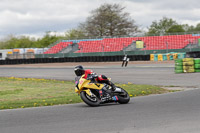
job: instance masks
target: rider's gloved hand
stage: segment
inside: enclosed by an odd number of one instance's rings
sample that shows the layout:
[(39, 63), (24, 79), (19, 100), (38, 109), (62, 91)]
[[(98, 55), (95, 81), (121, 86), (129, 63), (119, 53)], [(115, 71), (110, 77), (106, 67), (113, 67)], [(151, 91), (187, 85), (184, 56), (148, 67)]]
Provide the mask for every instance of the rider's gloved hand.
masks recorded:
[(95, 73), (91, 73), (93, 74), (89, 74), (87, 79), (91, 80), (92, 79), (97, 78), (99, 76)]
[(98, 75), (96, 73), (92, 73), (92, 74), (94, 78), (98, 78)]

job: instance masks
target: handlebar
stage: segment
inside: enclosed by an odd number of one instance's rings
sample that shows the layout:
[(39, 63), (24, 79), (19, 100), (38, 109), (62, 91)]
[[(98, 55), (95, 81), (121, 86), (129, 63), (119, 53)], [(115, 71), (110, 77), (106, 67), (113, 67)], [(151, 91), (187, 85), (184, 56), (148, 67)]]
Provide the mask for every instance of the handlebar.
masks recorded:
[(97, 78), (99, 76), (95, 73), (88, 75), (87, 79), (91, 80)]

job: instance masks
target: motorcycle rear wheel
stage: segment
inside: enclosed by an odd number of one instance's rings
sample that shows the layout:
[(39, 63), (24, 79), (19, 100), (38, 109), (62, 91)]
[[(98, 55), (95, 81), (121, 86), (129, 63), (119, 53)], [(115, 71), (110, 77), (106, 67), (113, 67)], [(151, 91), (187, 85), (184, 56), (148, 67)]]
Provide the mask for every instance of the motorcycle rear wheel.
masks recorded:
[(121, 92), (117, 95), (119, 100), (118, 99), (118, 103), (122, 104), (126, 104), (130, 101), (130, 97), (128, 93), (122, 88), (118, 87), (119, 88), (120, 88), (122, 92)]
[(82, 91), (80, 94), (81, 99), (88, 105), (92, 107), (99, 106), (100, 104), (100, 99), (96, 98), (98, 97), (94, 98), (90, 97), (85, 91)]

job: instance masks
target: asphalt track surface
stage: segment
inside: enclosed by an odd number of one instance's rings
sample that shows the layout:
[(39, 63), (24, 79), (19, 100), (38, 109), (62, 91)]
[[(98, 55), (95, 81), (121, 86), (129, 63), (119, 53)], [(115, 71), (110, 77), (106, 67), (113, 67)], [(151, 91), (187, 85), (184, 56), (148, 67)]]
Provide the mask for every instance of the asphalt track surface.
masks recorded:
[[(121, 67), (121, 63), (115, 64), (116, 65), (109, 64), (108, 66), (105, 62), (105, 65), (101, 63), (101, 66), (89, 65), (91, 66), (83, 66), (87, 69), (91, 69), (98, 74), (103, 74), (107, 76), (107, 77), (111, 77), (113, 82), (122, 83), (126, 83), (131, 82), (135, 84), (150, 84), (155, 85), (176, 86), (183, 86), (196, 87), (200, 87), (200, 83), (199, 81), (200, 77), (200, 73), (189, 73), (175, 74), (174, 71), (174, 63), (172, 62), (168, 64), (131, 64), (127, 66), (129, 67)], [(43, 78), (51, 79), (66, 80), (74, 80), (75, 75), (74, 74), (73, 70), (74, 66), (60, 66), (56, 64), (57, 65), (51, 66), (47, 65), (43, 66), (31, 65), (6, 66), (8, 67), (2, 66), (0, 66), (0, 76), (4, 76), (9, 77), (13, 76), (16, 77), (22, 77)]]
[[(200, 133), (200, 85), (199, 81), (200, 77), (200, 73), (180, 74), (174, 74), (174, 68), (173, 64), (135, 64), (129, 66), (126, 68), (122, 68), (119, 66), (87, 66), (87, 68), (93, 68), (93, 70), (99, 74), (105, 74), (113, 79), (114, 82), (121, 82), (123, 83), (132, 82), (136, 84), (172, 85), (177, 86), (186, 86), (196, 88), (190, 90), (172, 93), (132, 98), (129, 104), (124, 105), (114, 104), (103, 105), (95, 108), (89, 107), (83, 103), (70, 105), (64, 105), (48, 107), (7, 110), (0, 111), (0, 132), (3, 133), (87, 133), (91, 132), (98, 133), (104, 132), (105, 133), (153, 133), (157, 132), (168, 133), (170, 132), (175, 133)], [(7, 76), (44, 78), (66, 80), (74, 80), (73, 66), (59, 67), (60, 66), (52, 67), (8, 67), (0, 66), (0, 76)]]

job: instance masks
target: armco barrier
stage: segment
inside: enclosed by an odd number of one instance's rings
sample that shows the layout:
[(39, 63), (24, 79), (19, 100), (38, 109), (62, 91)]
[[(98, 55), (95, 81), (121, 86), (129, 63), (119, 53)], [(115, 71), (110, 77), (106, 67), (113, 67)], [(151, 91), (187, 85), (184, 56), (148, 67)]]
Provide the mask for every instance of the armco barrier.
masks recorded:
[[(76, 57), (72, 57), (56, 58), (43, 58), (27, 59), (14, 59), (4, 60), (0, 60), (0, 65), (15, 64), (28, 64), (45, 63), (50, 63), (67, 62), (109, 62), (122, 61), (124, 55), (117, 55), (115, 56), (88, 56)], [(130, 60), (131, 61), (149, 61), (150, 59), (150, 55), (128, 55), (128, 57)]]

